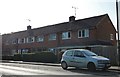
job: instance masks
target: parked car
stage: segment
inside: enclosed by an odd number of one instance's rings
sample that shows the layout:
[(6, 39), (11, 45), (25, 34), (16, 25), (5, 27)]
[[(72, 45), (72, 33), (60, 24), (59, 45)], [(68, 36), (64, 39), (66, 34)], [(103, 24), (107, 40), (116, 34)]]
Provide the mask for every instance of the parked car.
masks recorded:
[(107, 70), (111, 65), (110, 64), (110, 60), (109, 59), (102, 56), (98, 56), (98, 55), (89, 50), (83, 49), (69, 49), (71, 50), (67, 50), (63, 53), (61, 61), (61, 66), (63, 69), (67, 69), (69, 67), (86, 68), (88, 68), (88, 70), (95, 71), (97, 69)]

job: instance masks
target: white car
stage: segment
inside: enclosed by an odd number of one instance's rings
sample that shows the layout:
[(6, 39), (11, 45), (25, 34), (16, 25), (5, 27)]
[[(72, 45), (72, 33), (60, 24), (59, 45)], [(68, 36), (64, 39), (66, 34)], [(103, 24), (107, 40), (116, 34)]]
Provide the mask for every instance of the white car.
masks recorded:
[(100, 56), (99, 56), (92, 52), (88, 50), (84, 49), (69, 49), (71, 50), (66, 50), (62, 56), (61, 63), (61, 65), (63, 69), (67, 69), (69, 67), (73, 67), (84, 68), (88, 68), (88, 70), (95, 71), (93, 70), (100, 69), (107, 70), (111, 65), (110, 64), (110, 60), (107, 58)]

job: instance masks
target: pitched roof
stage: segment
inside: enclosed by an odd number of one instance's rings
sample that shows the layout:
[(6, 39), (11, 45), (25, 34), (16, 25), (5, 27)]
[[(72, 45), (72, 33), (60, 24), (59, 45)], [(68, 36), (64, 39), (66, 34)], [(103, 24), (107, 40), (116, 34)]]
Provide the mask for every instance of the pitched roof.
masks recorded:
[[(44, 35), (47, 34), (60, 32), (67, 31), (75, 30), (82, 29), (90, 28), (88, 29), (95, 28), (98, 23), (106, 16), (108, 16), (108, 14), (103, 14), (105, 15), (101, 15), (87, 18), (81, 19), (76, 20), (72, 22), (66, 22), (55, 24), (42, 27), (31, 29), (31, 32), (32, 30), (34, 35), (39, 34), (40, 36), (40, 34)], [(27, 34), (27, 30), (23, 31), (22, 31), (11, 33), (16, 36), (16, 34), (19, 36), (26, 36)], [(23, 35), (24, 32), (25, 35)], [(8, 33), (7, 35), (9, 35)]]
[(46, 34), (59, 32), (63, 31), (67, 31), (81, 29), (91, 28), (95, 28), (100, 21), (106, 16), (109, 16), (107, 14), (103, 14), (105, 15), (96, 16), (88, 18), (83, 19), (79, 19), (72, 22), (66, 22), (52, 25), (50, 25), (43, 27), (33, 29), (31, 30), (35, 31), (35, 33), (39, 32), (41, 34)]

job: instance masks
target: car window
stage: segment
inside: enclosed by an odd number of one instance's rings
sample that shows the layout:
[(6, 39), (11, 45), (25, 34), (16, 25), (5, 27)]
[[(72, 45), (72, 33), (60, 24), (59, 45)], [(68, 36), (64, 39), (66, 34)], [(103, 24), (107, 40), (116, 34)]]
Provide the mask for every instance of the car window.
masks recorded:
[(85, 50), (82, 52), (88, 56), (96, 56), (98, 55), (88, 50)]
[(81, 51), (77, 51), (77, 49), (74, 53), (74, 56), (77, 57), (83, 57), (84, 55)]
[(72, 56), (73, 55), (73, 51), (72, 50), (68, 50), (66, 54), (68, 56)]

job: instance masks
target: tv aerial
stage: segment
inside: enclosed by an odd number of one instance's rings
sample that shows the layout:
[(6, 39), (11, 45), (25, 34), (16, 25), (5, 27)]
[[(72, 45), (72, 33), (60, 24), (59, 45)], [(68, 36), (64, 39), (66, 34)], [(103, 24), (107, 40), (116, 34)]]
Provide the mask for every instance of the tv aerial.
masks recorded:
[(72, 7), (75, 11), (75, 18), (76, 16), (76, 11), (78, 8), (73, 6)]

